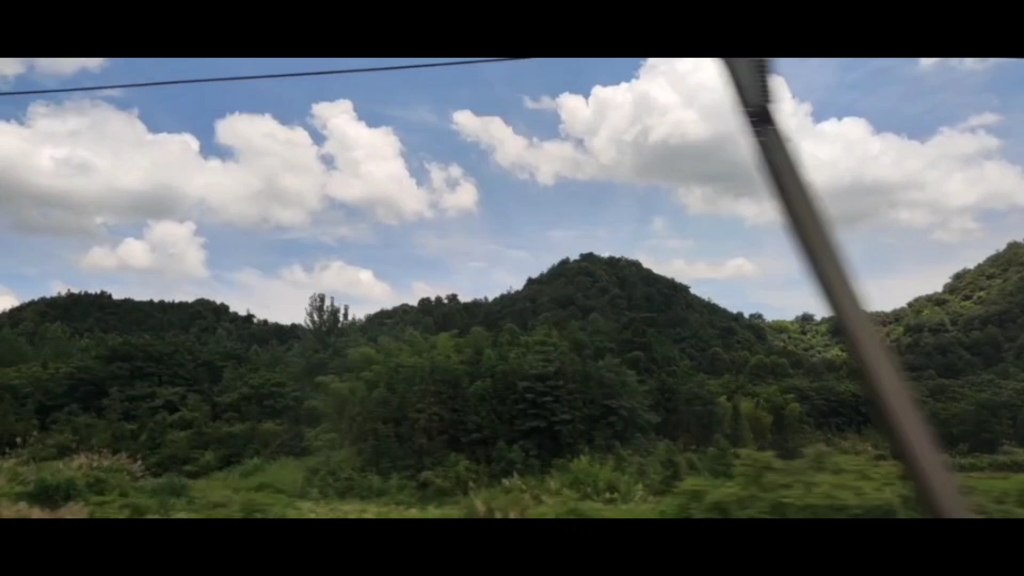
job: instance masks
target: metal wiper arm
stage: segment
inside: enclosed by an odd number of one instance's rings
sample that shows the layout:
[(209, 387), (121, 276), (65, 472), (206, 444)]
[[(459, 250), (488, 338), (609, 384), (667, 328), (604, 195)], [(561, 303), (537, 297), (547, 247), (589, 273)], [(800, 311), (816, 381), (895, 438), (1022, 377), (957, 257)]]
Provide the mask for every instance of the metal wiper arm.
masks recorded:
[(863, 370), (867, 393), (875, 404), (917, 490), (920, 502), (929, 515), (942, 518), (961, 518), (970, 516), (964, 500), (958, 491), (954, 474), (945, 465), (938, 441), (915, 402), (901, 370), (858, 302), (830, 235), (801, 178), (771, 113), (768, 83), (769, 59), (723, 58), (735, 85), (746, 114), (762, 152), (779, 197), (787, 212), (791, 225), (846, 336), (850, 353)]

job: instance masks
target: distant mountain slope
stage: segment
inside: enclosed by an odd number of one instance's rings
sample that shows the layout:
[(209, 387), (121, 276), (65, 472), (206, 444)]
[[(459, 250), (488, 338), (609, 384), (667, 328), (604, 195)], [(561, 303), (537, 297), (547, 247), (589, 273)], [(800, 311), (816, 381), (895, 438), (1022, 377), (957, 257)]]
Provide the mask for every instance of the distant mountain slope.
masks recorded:
[(880, 316), (880, 321), (890, 339), (903, 357), (908, 369), (917, 372), (933, 372), (942, 378), (957, 378), (981, 371), (1017, 369), (1024, 369), (1024, 243), (1014, 241), (976, 266), (956, 272), (940, 292), (916, 298), (905, 306)]
[[(496, 297), (463, 302), (455, 295), (422, 299), (415, 305), (403, 305), (372, 314), (351, 326), (369, 341), (413, 329), (429, 334), (452, 331), (467, 333), (476, 326), (496, 333), (508, 324), (526, 332), (544, 324), (564, 328), (572, 322), (601, 321), (620, 344), (619, 353), (671, 350), (703, 373), (721, 373), (727, 366), (746, 365), (756, 356), (785, 360), (793, 370), (817, 375), (850, 367), (834, 317), (817, 319), (806, 314), (789, 321), (766, 321), (759, 315), (737, 314), (692, 293), (688, 286), (658, 274), (634, 260), (589, 254), (563, 259), (538, 276), (527, 280), (522, 288)], [(1024, 243), (1014, 241), (976, 266), (956, 273), (940, 292), (922, 296), (896, 310), (872, 314), (913, 373), (954, 379), (991, 370), (1024, 369)], [(232, 312), (226, 305), (202, 299), (191, 302), (140, 301), (114, 298), (105, 293), (73, 293), (31, 301), (0, 314), (0, 330), (18, 331), (58, 323), (74, 335), (89, 333), (129, 335), (191, 334), (210, 337), (227, 329), (246, 342), (259, 345), (297, 341), (303, 328), (281, 325)]]
[[(6, 329), (22, 333), (58, 323), (72, 335), (79, 336), (86, 334), (129, 335), (147, 335), (190, 334), (209, 337), (227, 329), (246, 343), (262, 345), (274, 342), (283, 343), (295, 340), (300, 334), (299, 326), (287, 326), (257, 319), (251, 315), (242, 315), (231, 311), (227, 305), (203, 299), (188, 302), (146, 301), (113, 298), (109, 293), (68, 292), (64, 294), (29, 301), (0, 314), (0, 333)], [(32, 334), (23, 334), (31, 339)]]
[[(585, 254), (562, 260), (517, 290), (491, 299), (462, 302), (455, 296), (428, 298), (344, 323), (337, 310), (311, 298), (311, 328), (265, 322), (213, 302), (141, 302), (97, 294), (73, 294), (37, 299), (0, 314), (0, 452), (25, 449), (38, 459), (66, 458), (87, 445), (92, 450), (143, 456), (150, 470), (200, 475), (256, 457), (306, 456), (321, 450), (357, 447), (361, 464), (385, 475), (401, 470), (414, 475), (438, 467), (455, 453), (507, 475), (522, 465), (545, 466), (558, 458), (658, 439), (701, 450), (718, 445), (770, 448), (794, 456), (811, 431), (836, 437), (869, 431), (872, 419), (854, 368), (839, 342), (836, 320), (804, 314), (785, 322), (730, 312), (632, 260)], [(946, 445), (966, 453), (994, 453), (1009, 442), (1024, 446), (1024, 383), (1020, 313), (1024, 304), (1024, 245), (1014, 243), (976, 267), (957, 274), (940, 293), (919, 298), (897, 311), (875, 315), (914, 373), (921, 399)]]
[(495, 331), (509, 323), (524, 331), (546, 324), (562, 327), (573, 321), (584, 321), (596, 314), (621, 338), (650, 339), (663, 346), (674, 346), (681, 355), (700, 367), (710, 368), (712, 350), (718, 349), (728, 357), (741, 354), (754, 355), (767, 352), (771, 348), (765, 324), (748, 320), (742, 313), (734, 313), (692, 293), (686, 285), (656, 273), (634, 260), (617, 257), (604, 257), (589, 253), (574, 259), (564, 259), (536, 277), (528, 279), (522, 289), (495, 298), (462, 303), (455, 296), (422, 299), (416, 306), (406, 305), (376, 313), (364, 318), (364, 329), (376, 334), (408, 326), (431, 333), (454, 330), (465, 332), (476, 326)]

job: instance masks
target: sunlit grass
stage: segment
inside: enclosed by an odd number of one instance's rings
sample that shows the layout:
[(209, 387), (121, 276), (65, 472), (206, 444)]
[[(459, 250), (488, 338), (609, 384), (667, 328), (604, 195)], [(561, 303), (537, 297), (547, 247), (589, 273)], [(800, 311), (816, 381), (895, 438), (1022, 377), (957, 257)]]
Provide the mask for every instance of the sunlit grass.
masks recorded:
[[(286, 459), (269, 462), (254, 460), (195, 481), (173, 476), (151, 478), (128, 458), (105, 455), (82, 455), (65, 461), (36, 464), (0, 461), (0, 518), (168, 517), (217, 518), (546, 518), (761, 517), (917, 517), (912, 491), (895, 462), (880, 459), (878, 454), (813, 447), (799, 460), (784, 461), (764, 452), (739, 451), (717, 456), (715, 461), (689, 454), (652, 453), (647, 455), (584, 456), (559, 464), (543, 477), (514, 477), (484, 486), (472, 486), (462, 495), (439, 497), (416, 492), (409, 484), (391, 484), (398, 492), (365, 499), (323, 497), (308, 482), (309, 461)], [(1024, 474), (1001, 472), (960, 473), (962, 484), (977, 514), (988, 517), (1024, 517)], [(436, 483), (455, 476), (441, 469), (433, 478)]]

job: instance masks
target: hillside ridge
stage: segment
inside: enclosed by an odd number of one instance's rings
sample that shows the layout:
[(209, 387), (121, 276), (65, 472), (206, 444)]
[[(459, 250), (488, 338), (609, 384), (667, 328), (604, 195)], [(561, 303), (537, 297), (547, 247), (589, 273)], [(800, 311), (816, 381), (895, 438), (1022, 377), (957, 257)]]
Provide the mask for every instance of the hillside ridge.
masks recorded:
[[(783, 458), (797, 457), (808, 443), (873, 433), (872, 419), (856, 371), (839, 342), (835, 320), (803, 314), (794, 319), (770, 321), (729, 311), (631, 259), (584, 254), (557, 262), (513, 292), (463, 303), (455, 296), (427, 298), (346, 322), (332, 301), (314, 295), (308, 303), (308, 327), (263, 322), (206, 299), (187, 303), (117, 300), (106, 292), (42, 298), (0, 314), (0, 451), (40, 460), (67, 458), (83, 451), (131, 454), (156, 473), (202, 476), (254, 458), (324, 457), (321, 482), (347, 482), (333, 471), (355, 469), (360, 477), (425, 479), (431, 471), (472, 469), (499, 479), (520, 471), (544, 471), (563, 459), (667, 443), (679, 450), (703, 452), (730, 447), (773, 451)], [(1008, 444), (1024, 445), (1024, 348), (1020, 335), (1023, 290), (1017, 292), (1024, 250), (1014, 243), (977, 267), (958, 274), (941, 293), (918, 299), (887, 316), (886, 330), (912, 374), (921, 400), (947, 448), (959, 454), (995, 453)]]

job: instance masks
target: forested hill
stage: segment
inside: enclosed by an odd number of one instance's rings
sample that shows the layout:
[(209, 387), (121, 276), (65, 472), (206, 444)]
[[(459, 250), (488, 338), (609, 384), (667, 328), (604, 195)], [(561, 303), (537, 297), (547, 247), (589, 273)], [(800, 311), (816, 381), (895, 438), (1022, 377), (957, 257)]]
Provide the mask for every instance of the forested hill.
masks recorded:
[[(494, 298), (461, 303), (456, 296), (428, 298), (352, 321), (330, 301), (316, 295), (309, 301), (307, 327), (272, 324), (206, 300), (178, 303), (117, 300), (106, 294), (69, 294), (32, 301), (0, 314), (0, 449), (43, 459), (62, 458), (85, 450), (135, 454), (153, 471), (198, 476), (255, 457), (322, 455), (326, 459), (344, 457), (367, 474), (416, 476), (462, 461), (496, 476), (546, 468), (553, 461), (583, 453), (669, 441), (686, 450), (705, 450), (718, 445), (768, 449), (790, 458), (816, 438), (865, 433), (871, 425), (854, 370), (838, 342), (835, 321), (803, 315), (792, 321), (770, 321), (729, 311), (691, 293), (687, 286), (656, 274), (632, 260), (587, 254), (561, 261), (517, 290)], [(1024, 443), (1024, 384), (1021, 336), (1024, 253), (1016, 242), (974, 269), (958, 273), (943, 291), (878, 317), (920, 383), (922, 397), (948, 448), (966, 452), (994, 452), (1007, 443)]]
[(956, 272), (940, 292), (916, 298), (907, 305), (883, 316), (881, 321), (911, 371), (947, 378), (959, 378), (982, 372), (993, 372), (1005, 378), (1020, 377), (1020, 370), (1024, 368), (1024, 243), (1013, 242), (975, 267)]
[(200, 298), (192, 302), (142, 301), (115, 298), (107, 292), (91, 293), (69, 291), (56, 296), (37, 299), (0, 313), (0, 331), (11, 331), (27, 338), (30, 343), (40, 331), (58, 330), (76, 338), (88, 335), (144, 336), (192, 335), (201, 339), (227, 332), (249, 343), (262, 345), (294, 341), (301, 336), (302, 328), (296, 325), (287, 326), (258, 319), (251, 314), (241, 315), (231, 311), (227, 305)]
[(772, 350), (764, 323), (749, 320), (741, 313), (734, 313), (692, 293), (686, 285), (655, 273), (635, 260), (584, 254), (574, 260), (564, 259), (537, 277), (528, 279), (522, 289), (504, 294), (496, 298), (461, 302), (456, 295), (421, 299), (416, 306), (404, 305), (368, 316), (361, 327), (365, 335), (374, 337), (410, 327), (427, 334), (455, 331), (465, 334), (476, 326), (495, 333), (506, 326), (514, 326), (522, 332), (548, 325), (562, 332), (572, 325), (591, 325), (599, 327), (632, 351), (656, 352), (652, 360), (671, 347), (673, 357), (680, 356), (693, 364), (697, 370), (713, 373), (731, 364), (726, 357), (742, 355), (748, 363), (751, 356)]

